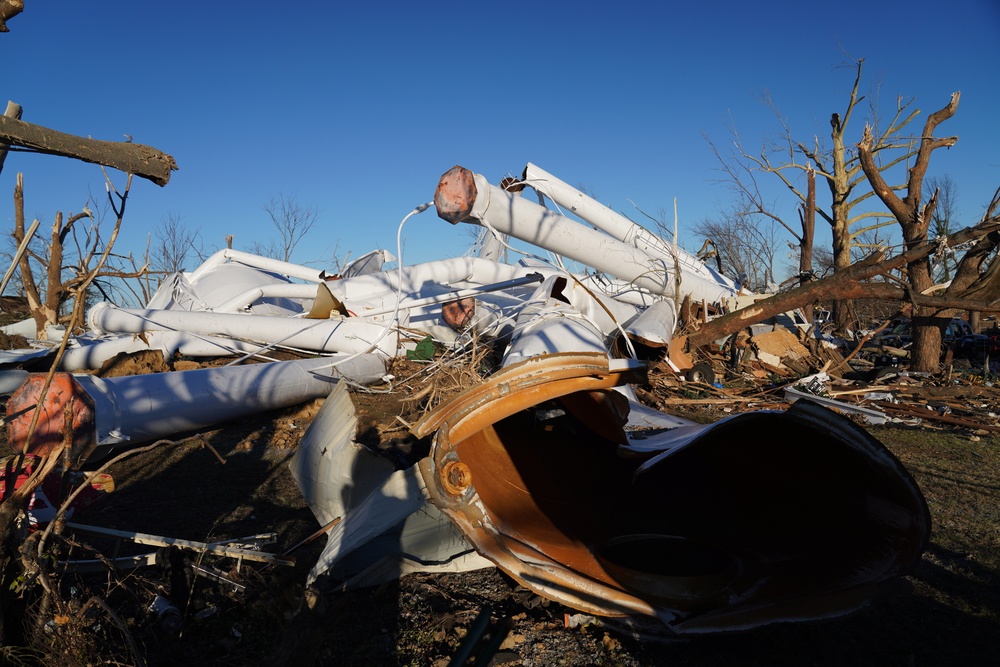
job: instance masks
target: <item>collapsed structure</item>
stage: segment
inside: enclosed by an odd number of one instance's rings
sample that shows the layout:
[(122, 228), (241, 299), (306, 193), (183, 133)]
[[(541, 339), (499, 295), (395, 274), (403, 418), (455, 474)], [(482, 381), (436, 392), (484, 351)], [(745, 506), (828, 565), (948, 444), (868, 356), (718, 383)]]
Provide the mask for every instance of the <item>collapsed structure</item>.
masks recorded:
[[(44, 454), (69, 436), (77, 462), (113, 446), (155, 438), (316, 397), (327, 397), (292, 461), (292, 472), (329, 539), (309, 582), (338, 587), (364, 586), (412, 571), (498, 566), (530, 591), (597, 616), (637, 616), (659, 620), (666, 631), (681, 634), (742, 630), (774, 622), (825, 618), (856, 610), (880, 587), (914, 566), (928, 540), (930, 522), (923, 496), (905, 469), (877, 440), (846, 418), (803, 399), (787, 411), (746, 413), (712, 425), (695, 424), (642, 406), (631, 387), (643, 380), (648, 355), (665, 355), (675, 331), (677, 304), (686, 297), (722, 312), (740, 285), (530, 163), (519, 180), (500, 187), (459, 166), (442, 175), (432, 203), (442, 220), (483, 227), (479, 255), (383, 270), (393, 256), (380, 249), (352, 263), (339, 276), (230, 250), (222, 250), (193, 272), (174, 275), (141, 310), (99, 303), (88, 312), (90, 333), (74, 339), (63, 357), (55, 391), (28, 375), (8, 402), (11, 441), (28, 453)], [(412, 437), (429, 445), (429, 454), (407, 466), (381, 456), (356, 442), (357, 422), (346, 385), (374, 383), (385, 375), (385, 360), (412, 350), (427, 337), (447, 347), (488, 339), (498, 350), (499, 370), (411, 427)], [(321, 354), (320, 358), (102, 380), (70, 373), (95, 366), (119, 353), (153, 348), (170, 355), (266, 360), (271, 350), (285, 348)], [(584, 267), (580, 272), (528, 257), (515, 263), (500, 261), (511, 237)], [(528, 188), (540, 196), (537, 204), (523, 196)], [(546, 200), (579, 220), (544, 206)]]

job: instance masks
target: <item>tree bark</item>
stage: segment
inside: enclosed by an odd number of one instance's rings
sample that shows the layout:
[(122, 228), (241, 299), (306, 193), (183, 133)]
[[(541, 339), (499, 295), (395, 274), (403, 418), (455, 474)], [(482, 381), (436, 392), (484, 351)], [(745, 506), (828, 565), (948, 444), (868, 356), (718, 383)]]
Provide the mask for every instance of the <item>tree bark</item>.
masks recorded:
[[(29, 259), (29, 253), (25, 252), (18, 258), (22, 284), (29, 309), (36, 322), (36, 333), (38, 326), (38, 319), (34, 314), (40, 309), (41, 305), (37, 286), (35, 282)], [(23, 242), (26, 234), (25, 228), (23, 182), (23, 176), (19, 173), (16, 180), (14, 197), (15, 211), (15, 221), (14, 238), (19, 243)]]
[(149, 146), (125, 142), (112, 142), (80, 137), (64, 133), (4, 116), (0, 116), (0, 142), (49, 154), (72, 158), (116, 169), (145, 178), (161, 186), (167, 185), (172, 171), (178, 168), (173, 157)]
[[(885, 283), (865, 283), (859, 282), (889, 271), (901, 268), (933, 253), (938, 247), (938, 243), (926, 242), (906, 252), (886, 260), (883, 253), (877, 253), (829, 277), (784, 292), (732, 313), (713, 319), (688, 337), (688, 349), (692, 350), (732, 334), (752, 324), (764, 321), (785, 312), (819, 301), (845, 299), (873, 299), (908, 300), (917, 307), (929, 309), (934, 312), (947, 308), (990, 311), (1000, 310), (1000, 302), (982, 303), (954, 297), (944, 298), (927, 296)], [(966, 228), (946, 238), (950, 245), (955, 245), (979, 239), (991, 234), (1000, 235), (1000, 219), (992, 218), (974, 227)]]
[[(930, 223), (937, 200), (935, 195), (922, 207), (923, 182), (932, 152), (936, 148), (954, 146), (958, 137), (936, 139), (933, 135), (937, 126), (954, 115), (961, 95), (957, 92), (952, 94), (949, 104), (929, 116), (923, 130), (915, 162), (909, 172), (906, 197), (900, 199), (886, 183), (874, 159), (871, 127), (866, 127), (861, 142), (857, 145), (860, 164), (873, 189), (899, 223), (907, 249), (912, 249), (926, 242)], [(927, 306), (914, 307), (913, 320), (913, 343), (911, 347), (911, 367), (917, 371), (932, 371), (938, 367), (942, 340), (942, 319), (947, 319), (947, 313)], [(925, 255), (914, 259), (906, 264), (908, 284), (914, 292), (921, 293), (934, 285), (929, 258)]]
[(804, 284), (812, 280), (812, 263), (816, 210), (816, 196), (815, 169), (810, 165), (807, 169), (807, 196), (801, 220), (802, 234), (800, 242), (800, 257), (799, 266), (800, 284)]
[[(847, 122), (858, 99), (858, 87), (861, 75), (861, 63), (859, 62), (847, 112), (842, 122), (837, 113), (831, 117), (832, 160), (833, 169), (827, 181), (831, 195), (831, 211), (832, 251), (835, 272), (845, 271), (851, 264), (851, 245), (850, 210), (853, 205), (849, 199), (852, 189), (848, 172), (844, 136)], [(851, 326), (851, 304), (838, 300), (833, 303), (832, 316), (838, 331), (846, 331)]]
[(24, 7), (24, 0), (0, 0), (0, 33), (9, 31), (6, 25), (6, 21), (12, 18), (22, 12)]

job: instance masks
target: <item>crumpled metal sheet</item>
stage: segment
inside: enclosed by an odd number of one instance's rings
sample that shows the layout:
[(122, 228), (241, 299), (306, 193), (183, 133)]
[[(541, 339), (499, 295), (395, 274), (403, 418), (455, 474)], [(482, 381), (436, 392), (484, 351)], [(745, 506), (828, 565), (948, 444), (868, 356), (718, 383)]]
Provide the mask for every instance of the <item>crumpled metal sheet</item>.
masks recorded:
[(460, 529), (477, 550), (528, 589), (567, 606), (600, 616), (644, 615), (659, 618), (670, 633), (685, 634), (743, 630), (775, 622), (812, 620), (850, 613), (862, 605), (877, 589), (914, 566), (926, 545), (931, 525), (921, 492), (903, 466), (876, 439), (844, 417), (804, 400), (787, 411), (748, 413), (715, 424), (677, 428), (679, 442), (671, 442), (669, 432), (658, 435), (656, 445), (638, 449), (622, 439), (627, 410), (613, 387), (624, 379), (585, 354), (544, 355), (502, 370), (487, 382), (428, 415), (412, 429), (416, 435), (434, 434), (431, 454), (418, 464), (430, 498)]
[(312, 584), (321, 578), (338, 582), (345, 588), (361, 587), (395, 579), (410, 571), (461, 571), (493, 566), (475, 552), (461, 533), (436, 507), (427, 504), (423, 483), (416, 469), (395, 470), (389, 459), (377, 455), (355, 441), (357, 421), (352, 400), (344, 383), (337, 383), (303, 437), (289, 465), (292, 475), (320, 524), (329, 527), (324, 548), (306, 582)]

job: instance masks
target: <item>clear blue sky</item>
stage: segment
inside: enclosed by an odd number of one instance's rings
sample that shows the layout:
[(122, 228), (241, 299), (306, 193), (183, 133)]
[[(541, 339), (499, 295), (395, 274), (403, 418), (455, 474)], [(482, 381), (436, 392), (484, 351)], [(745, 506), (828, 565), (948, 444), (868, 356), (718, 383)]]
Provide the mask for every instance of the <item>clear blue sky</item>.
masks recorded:
[[(261, 206), (282, 193), (320, 211), (319, 223), (296, 252), (295, 261), (321, 266), (336, 251), (356, 257), (379, 246), (394, 250), (397, 225), (414, 206), (431, 200), (440, 175), (457, 163), (495, 182), (533, 162), (571, 184), (584, 187), (612, 208), (634, 214), (629, 198), (646, 211), (669, 210), (677, 197), (684, 245), (699, 245), (683, 232), (730, 199), (703, 133), (725, 144), (730, 116), (748, 144), (757, 146), (780, 128), (758, 97), (768, 90), (798, 138), (829, 137), (829, 114), (844, 111), (854, 74), (850, 58), (865, 58), (864, 92), (881, 82), (882, 109), (887, 112), (898, 95), (915, 98), (924, 118), (961, 90), (959, 112), (937, 132), (961, 137), (955, 148), (935, 152), (930, 174), (948, 174), (956, 183), (963, 222), (974, 223), (1000, 180), (1000, 2), (993, 0), (810, 3), (794, 2), (538, 2), (534, 3), (217, 1), (189, 4), (111, 0), (29, 0), (0, 41), (5, 66), (0, 95), (24, 106), (23, 120), (68, 133), (118, 142), (127, 136), (172, 155), (180, 167), (165, 187), (135, 179), (118, 248), (141, 253), (151, 228), (169, 215), (199, 231), (208, 250), (224, 246), (225, 235), (235, 233), (237, 249), (275, 235)], [(27, 215), (50, 223), (57, 211), (79, 211), (91, 195), (104, 200), (104, 178), (96, 165), (42, 155), (12, 152), (0, 176), (0, 226), (12, 228), (14, 176), (24, 172)], [(463, 254), (470, 236), (436, 217), (433, 209), (408, 221), (404, 231), (406, 264)], [(852, 123), (859, 140), (863, 119)]]

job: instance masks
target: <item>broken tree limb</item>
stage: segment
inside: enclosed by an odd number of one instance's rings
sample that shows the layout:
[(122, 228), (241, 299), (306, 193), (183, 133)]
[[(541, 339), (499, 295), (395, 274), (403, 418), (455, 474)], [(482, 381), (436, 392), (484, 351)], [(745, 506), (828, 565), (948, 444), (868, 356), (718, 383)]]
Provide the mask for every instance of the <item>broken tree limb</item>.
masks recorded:
[(24, 5), (23, 0), (0, 0), (0, 33), (10, 31), (5, 22), (23, 11)]
[(72, 158), (112, 168), (147, 179), (162, 187), (170, 180), (171, 171), (179, 169), (173, 157), (149, 146), (126, 142), (112, 142), (81, 137), (65, 133), (0, 115), (0, 143), (26, 148), (49, 154)]
[(922, 409), (911, 406), (903, 406), (883, 401), (876, 401), (877, 405), (890, 413), (918, 417), (925, 420), (935, 421), (968, 428), (973, 430), (978, 429), (993, 432), (1000, 432), (1000, 426), (985, 423), (967, 419), (941, 414), (933, 410)]
[(870, 331), (861, 338), (857, 343), (854, 349), (846, 356), (842, 359), (840, 363), (833, 367), (830, 371), (836, 371), (842, 368), (846, 368), (848, 364), (862, 349), (868, 341), (886, 329), (892, 321), (887, 319), (878, 327)]
[[(939, 240), (924, 242), (912, 249), (884, 260), (885, 252), (878, 252), (834, 275), (787, 291), (757, 302), (750, 306), (709, 321), (698, 330), (688, 336), (688, 349), (693, 350), (734, 333), (748, 326), (817, 301), (847, 299), (882, 299), (907, 300), (924, 305), (961, 308), (968, 310), (992, 311), (1000, 308), (1000, 304), (921, 295), (884, 283), (865, 283), (859, 282), (905, 266), (910, 262), (932, 254), (937, 249)], [(971, 241), (1000, 230), (1000, 218), (995, 217), (973, 227), (968, 227), (947, 237), (946, 242), (952, 246)]]

